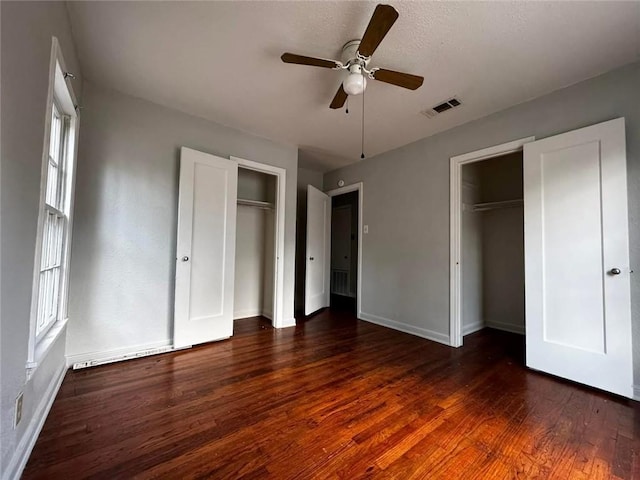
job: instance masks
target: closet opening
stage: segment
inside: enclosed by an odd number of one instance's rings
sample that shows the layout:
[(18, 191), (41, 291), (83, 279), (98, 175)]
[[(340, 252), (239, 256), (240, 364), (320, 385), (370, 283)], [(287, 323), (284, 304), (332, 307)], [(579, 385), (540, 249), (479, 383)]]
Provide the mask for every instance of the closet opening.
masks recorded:
[(461, 166), (461, 218), (460, 240), (461, 312), (462, 335), (465, 336), (487, 327), (521, 334), (525, 333), (524, 213), (523, 202), (523, 151), (518, 151)]
[(331, 196), (331, 243), (330, 266), (330, 308), (347, 311), (357, 315), (358, 268), (359, 228), (359, 190), (354, 190), (347, 193)]
[(239, 165), (238, 172), (237, 195), (236, 239), (234, 291), (234, 320), (252, 317), (265, 317), (273, 323), (276, 300), (277, 216), (277, 186), (278, 176), (244, 167)]

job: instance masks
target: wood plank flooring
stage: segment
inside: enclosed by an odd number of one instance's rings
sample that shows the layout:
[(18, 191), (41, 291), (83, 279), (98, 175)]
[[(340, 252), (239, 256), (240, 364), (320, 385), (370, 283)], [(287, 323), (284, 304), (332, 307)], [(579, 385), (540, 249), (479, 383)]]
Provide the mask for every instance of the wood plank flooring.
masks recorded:
[(640, 409), (636, 403), (524, 369), (523, 337), (487, 329), (465, 338), (465, 347), (455, 349), (361, 321), (346, 312), (325, 311), (292, 328), (274, 331), (263, 318), (236, 321), (234, 338), (188, 350), (68, 373), (25, 470), (23, 479), (120, 479), (139, 478), (196, 479), (323, 479), (327, 478), (468, 479), (556, 478), (570, 479), (640, 478)]

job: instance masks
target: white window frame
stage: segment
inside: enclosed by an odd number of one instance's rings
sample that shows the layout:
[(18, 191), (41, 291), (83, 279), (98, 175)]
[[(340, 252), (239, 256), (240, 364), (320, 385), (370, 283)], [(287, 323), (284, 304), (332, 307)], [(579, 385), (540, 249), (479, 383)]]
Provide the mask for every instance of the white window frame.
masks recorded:
[[(49, 83), (45, 116), (39, 208), (35, 254), (30, 319), (30, 328), (27, 363), (27, 378), (29, 378), (35, 369), (64, 330), (68, 319), (67, 311), (68, 301), (69, 269), (72, 232), (79, 119), (79, 114), (76, 108), (77, 102), (70, 79), (65, 76), (67, 69), (57, 37), (52, 37), (52, 44), (49, 71)], [(45, 220), (49, 212), (64, 216), (66, 224), (62, 237), (63, 247), (60, 261), (61, 275), (59, 282), (57, 317), (41, 331), (37, 335), (39, 298), (44, 228)], [(46, 200), (53, 110), (55, 107), (68, 120), (68, 132), (64, 142), (65, 158), (64, 167), (60, 161), (57, 168), (65, 168), (63, 182), (59, 186), (61, 196), (60, 210), (47, 204)]]

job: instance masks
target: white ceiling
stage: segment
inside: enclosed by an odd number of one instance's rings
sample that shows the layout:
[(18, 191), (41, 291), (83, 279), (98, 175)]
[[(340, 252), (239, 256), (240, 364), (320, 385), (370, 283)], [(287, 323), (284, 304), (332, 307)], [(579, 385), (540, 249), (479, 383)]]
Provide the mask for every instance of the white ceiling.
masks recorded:
[[(376, 2), (325, 2), (238, 1), (225, 2), (71, 2), (68, 7), (85, 77), (93, 82), (176, 109), (281, 142), (299, 145), (301, 166), (327, 170), (360, 160), (361, 96), (351, 101), (351, 114), (327, 108), (340, 83), (342, 72), (282, 63), (279, 57), (284, 51), (339, 60), (342, 44), (363, 34)], [(424, 85), (416, 92), (370, 80), (366, 95), (366, 155), (378, 154), (640, 59), (640, 2), (394, 2), (400, 16), (369, 64), (425, 76)], [(431, 120), (418, 112), (456, 95), (464, 104)]]

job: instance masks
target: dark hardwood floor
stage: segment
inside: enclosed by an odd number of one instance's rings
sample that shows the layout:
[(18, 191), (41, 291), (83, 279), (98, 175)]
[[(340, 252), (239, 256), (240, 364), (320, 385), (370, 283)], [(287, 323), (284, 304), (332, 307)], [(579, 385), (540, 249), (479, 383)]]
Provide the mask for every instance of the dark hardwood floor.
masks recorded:
[(236, 321), (234, 338), (183, 351), (68, 373), (23, 475), (25, 479), (229, 478), (316, 479), (335, 478), (458, 479), (547, 478), (570, 479), (639, 478), (640, 408), (633, 402), (524, 369), (522, 337), (488, 329), (466, 337), (464, 347), (456, 349), (354, 319), (352, 314), (327, 310), (289, 329), (274, 330), (261, 318)]

